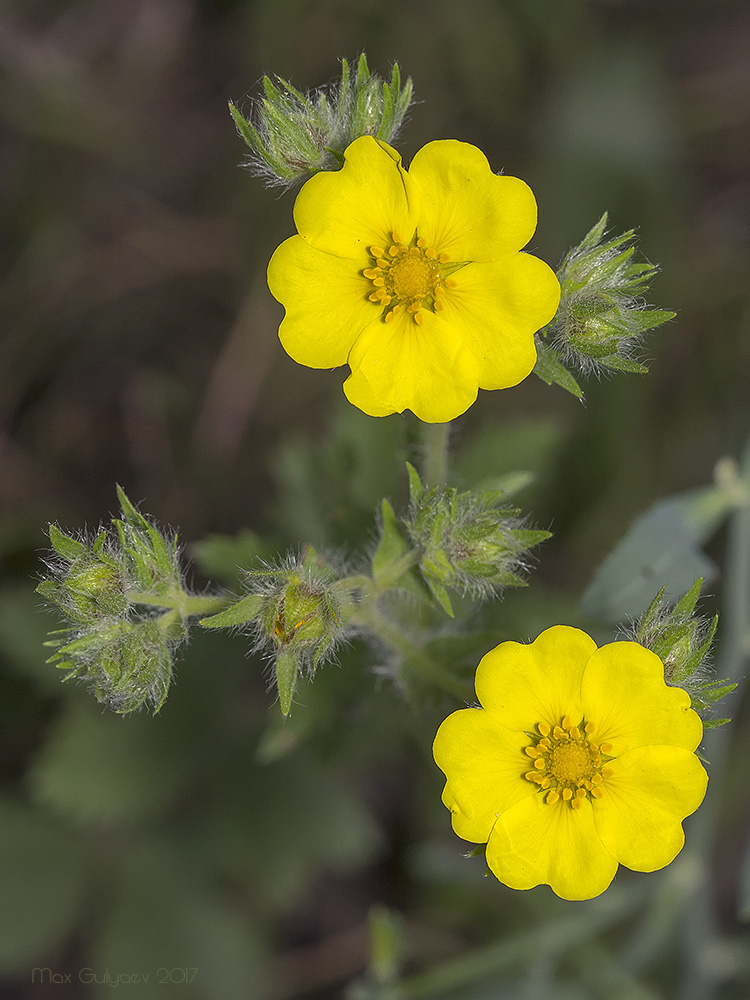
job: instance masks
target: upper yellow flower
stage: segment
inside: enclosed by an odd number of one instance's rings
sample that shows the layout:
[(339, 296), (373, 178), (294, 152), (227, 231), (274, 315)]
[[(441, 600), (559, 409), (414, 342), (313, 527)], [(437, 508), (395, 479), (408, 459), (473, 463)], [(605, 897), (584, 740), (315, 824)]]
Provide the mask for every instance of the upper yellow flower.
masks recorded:
[(553, 626), (528, 645), (506, 641), (488, 653), (478, 665), (475, 684), (481, 707), (456, 711), (441, 724), (434, 743), (434, 759), (448, 777), (442, 799), (451, 812), (454, 831), (465, 840), (487, 844), (486, 863), (500, 881), (515, 889), (527, 889), (544, 882), (565, 899), (587, 899), (602, 893), (612, 881), (619, 863), (638, 871), (654, 871), (669, 864), (685, 844), (681, 821), (700, 806), (709, 779), (694, 752), (702, 737), (702, 724), (684, 690), (666, 686), (661, 659), (637, 643), (623, 640), (599, 648), (585, 632), (566, 626)]
[(341, 171), (319, 173), (306, 183), (295, 201), (294, 216), (299, 235), (287, 239), (275, 252), (268, 267), (268, 286), (287, 311), (278, 333), (284, 348), (296, 362), (324, 369), (348, 363), (352, 371), (343, 388), (350, 402), (374, 417), (410, 409), (425, 422), (445, 422), (466, 411), (476, 399), (478, 388), (497, 389), (516, 385), (530, 373), (537, 359), (533, 335), (555, 315), (560, 295), (559, 282), (546, 263), (522, 251), (536, 228), (536, 203), (530, 188), (518, 178), (494, 175), (484, 154), (475, 146), (454, 140), (432, 141), (416, 154), (407, 174), (395, 149), (367, 135), (350, 143)]

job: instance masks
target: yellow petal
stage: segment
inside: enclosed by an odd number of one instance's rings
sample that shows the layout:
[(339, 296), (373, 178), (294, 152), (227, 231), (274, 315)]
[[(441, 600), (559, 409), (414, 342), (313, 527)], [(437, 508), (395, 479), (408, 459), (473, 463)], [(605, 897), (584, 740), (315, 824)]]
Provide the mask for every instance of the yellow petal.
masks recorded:
[(282, 243), (274, 253), (268, 267), (268, 285), (274, 297), (285, 306), (286, 314), (279, 331), (280, 340), (287, 353), (298, 363), (315, 368), (328, 368), (344, 364), (358, 335), (383, 308), (367, 299), (373, 285), (361, 274), (361, 269), (368, 266), (367, 257), (360, 262), (334, 256), (309, 246), (300, 236), (294, 236)]
[(451, 714), (439, 727), (433, 746), (434, 759), (447, 778), (442, 800), (451, 811), (454, 830), (463, 839), (476, 843), (486, 843), (498, 814), (529, 795), (538, 794), (537, 786), (524, 779), (523, 774), (528, 770), (529, 760), (523, 756), (523, 747), (529, 742), (520, 734), (511, 732), (499, 724), (481, 709), (464, 709)]
[(690, 696), (681, 688), (668, 687), (665, 682), (663, 664), (657, 656), (637, 643), (624, 641), (611, 643), (601, 647), (590, 659), (582, 682), (581, 696), (586, 718), (596, 724), (595, 738), (599, 743), (606, 742), (613, 744), (611, 754), (616, 756), (636, 747), (658, 744), (681, 746), (690, 751), (695, 750), (702, 737), (703, 728), (700, 718), (691, 708)]
[(484, 154), (476, 146), (455, 140), (439, 140), (427, 144), (414, 155), (408, 174), (419, 187), (421, 211), (418, 230), (428, 245), (458, 261), (489, 261), (520, 249), (528, 243), (536, 228), (537, 212), (535, 198), (527, 184), (518, 178), (494, 175)]
[(441, 317), (458, 329), (477, 360), (480, 388), (498, 389), (516, 385), (530, 373), (537, 360), (534, 334), (549, 322), (556, 313), (560, 296), (560, 285), (554, 273), (546, 263), (528, 254), (515, 253), (489, 263), (472, 263), (452, 273), (451, 280), (455, 285), (442, 299), (444, 306)]
[(546, 630), (530, 645), (511, 641), (502, 643), (485, 655), (478, 666), (475, 683), (477, 696), (483, 707), (509, 729), (533, 732), (538, 722), (545, 722), (552, 727), (559, 725), (562, 718), (568, 714), (576, 725), (581, 719), (580, 685), (587, 662), (597, 647), (595, 642), (585, 632), (569, 626), (557, 625)]
[(404, 312), (388, 324), (379, 319), (371, 323), (359, 336), (348, 359), (352, 374), (343, 387), (349, 401), (370, 415), (380, 416), (409, 409), (424, 422), (446, 422), (466, 411), (476, 399), (478, 388), (476, 364), (473, 356), (453, 329), (426, 309), (423, 326), (417, 326), (410, 314)]
[(704, 798), (708, 777), (695, 754), (682, 747), (668, 746), (646, 746), (629, 751), (607, 765), (614, 773), (602, 783), (603, 797), (593, 802), (595, 824), (602, 842), (622, 864), (636, 871), (653, 871), (668, 865), (680, 851), (684, 843), (682, 820), (696, 810)]
[(299, 234), (310, 244), (328, 253), (359, 260), (371, 245), (386, 247), (391, 243), (394, 230), (408, 244), (411, 240), (417, 224), (418, 198), (415, 186), (401, 165), (401, 157), (392, 148), (370, 136), (363, 136), (351, 143), (345, 152), (345, 163), (340, 171), (324, 171), (311, 178), (301, 189), (294, 206), (294, 218)]
[(557, 895), (570, 900), (590, 899), (607, 889), (614, 876), (619, 863), (602, 843), (595, 826), (590, 803), (585, 799), (581, 808), (574, 810), (563, 799), (552, 805), (546, 803), (542, 795), (537, 794), (523, 800), (502, 814), (493, 828), (487, 846), (486, 858), (489, 868), (501, 882), (514, 889), (528, 889), (540, 884), (548, 884)]

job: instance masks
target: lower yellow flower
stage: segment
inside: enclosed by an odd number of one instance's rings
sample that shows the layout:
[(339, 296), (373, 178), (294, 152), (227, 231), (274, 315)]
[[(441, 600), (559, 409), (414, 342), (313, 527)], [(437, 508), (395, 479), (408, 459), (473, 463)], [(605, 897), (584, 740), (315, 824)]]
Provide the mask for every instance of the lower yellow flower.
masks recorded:
[(533, 335), (555, 315), (561, 291), (557, 279), (546, 263), (522, 251), (536, 228), (536, 203), (530, 188), (518, 178), (494, 175), (484, 154), (473, 145), (449, 139), (429, 143), (416, 154), (407, 173), (396, 150), (370, 136), (360, 137), (347, 148), (342, 170), (320, 172), (304, 185), (295, 202), (294, 217), (298, 232), (275, 251), (268, 268), (268, 286), (287, 311), (278, 333), (285, 351), (298, 363), (319, 369), (348, 363), (352, 371), (343, 388), (350, 401), (369, 415), (382, 416), (409, 408), (423, 421), (440, 422), (455, 418), (473, 404), (479, 388), (496, 389), (516, 385), (530, 373), (537, 359)]
[(442, 800), (451, 811), (454, 830), (463, 839), (486, 845), (486, 864), (501, 882), (518, 890), (548, 883), (556, 894), (567, 899), (587, 899), (602, 893), (612, 881), (619, 863), (638, 871), (654, 871), (669, 864), (684, 846), (683, 819), (697, 809), (705, 794), (708, 777), (694, 752), (702, 737), (702, 724), (685, 690), (666, 686), (662, 660), (636, 642), (622, 641), (599, 647), (585, 632), (566, 626), (553, 626), (528, 645), (505, 641), (480, 661), (474, 684), (481, 707), (456, 711), (441, 724), (433, 746), (434, 758), (447, 777)]

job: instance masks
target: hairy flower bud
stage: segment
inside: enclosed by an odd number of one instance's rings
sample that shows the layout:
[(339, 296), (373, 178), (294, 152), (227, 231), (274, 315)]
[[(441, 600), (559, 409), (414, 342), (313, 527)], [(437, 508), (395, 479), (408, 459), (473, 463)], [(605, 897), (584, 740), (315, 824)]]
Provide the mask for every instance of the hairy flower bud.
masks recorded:
[[(685, 689), (691, 697), (692, 707), (702, 716), (706, 716), (720, 699), (735, 689), (737, 685), (712, 677), (708, 666), (711, 647), (718, 623), (717, 615), (711, 621), (695, 611), (703, 580), (699, 578), (690, 589), (674, 606), (665, 599), (666, 588), (662, 588), (643, 616), (627, 632), (627, 636), (654, 652), (663, 661), (665, 680), (668, 685)], [(729, 719), (704, 719), (704, 727), (710, 728), (726, 723)]]
[(426, 492), (415, 469), (408, 464), (411, 499), (409, 515), (404, 523), (410, 536), (421, 552), (419, 567), (422, 577), (435, 598), (450, 616), (453, 612), (447, 588), (485, 598), (498, 594), (503, 587), (516, 587), (525, 585), (520, 573), (525, 567), (523, 556), (529, 549), (550, 537), (549, 532), (525, 528), (519, 509), (500, 505), (501, 491), (468, 492), (460, 493), (454, 489), (434, 488)]
[(569, 251), (557, 273), (561, 288), (561, 301), (555, 317), (537, 337), (538, 360), (534, 372), (549, 384), (557, 383), (579, 397), (583, 394), (568, 367), (587, 374), (610, 370), (645, 373), (648, 369), (634, 357), (644, 334), (673, 318), (674, 312), (646, 307), (645, 296), (658, 267), (647, 262), (632, 262), (635, 251), (635, 231), (631, 230), (605, 242), (605, 231), (608, 217), (605, 213), (578, 245)]
[(409, 78), (402, 87), (399, 66), (394, 63), (390, 83), (370, 72), (365, 55), (358, 59), (356, 75), (352, 78), (348, 61), (343, 58), (341, 81), (327, 92), (323, 88), (310, 95), (303, 94), (281, 77), (275, 83), (267, 76), (263, 77), (264, 97), (255, 103), (254, 113), (246, 119), (230, 101), (229, 109), (239, 133), (250, 149), (249, 166), (271, 186), (289, 186), (322, 170), (338, 169), (343, 161), (343, 151), (355, 139), (368, 134), (389, 143), (396, 138), (412, 100), (412, 84)]
[(49, 531), (53, 553), (47, 564), (51, 576), (40, 583), (36, 591), (57, 607), (68, 623), (62, 638), (54, 638), (46, 644), (56, 650), (47, 661), (68, 672), (64, 679), (76, 678), (90, 684), (96, 699), (119, 713), (128, 713), (148, 704), (155, 713), (165, 702), (172, 675), (172, 653), (187, 634), (186, 621), (190, 614), (203, 613), (216, 605), (217, 599), (189, 596), (183, 585), (176, 537), (159, 530), (138, 512), (121, 489), (117, 487), (123, 516), (112, 520), (114, 531), (100, 530), (92, 540), (73, 538), (51, 524)]
[(336, 648), (345, 637), (354, 598), (353, 590), (347, 579), (336, 572), (311, 546), (307, 546), (301, 558), (290, 554), (280, 565), (269, 565), (246, 575), (250, 593), (218, 614), (202, 620), (201, 625), (209, 628), (238, 627), (248, 626), (256, 638), (256, 649), (271, 654), (274, 664), (274, 673), (283, 715), (288, 716), (299, 675), (306, 671), (313, 675), (319, 665), (332, 657)]

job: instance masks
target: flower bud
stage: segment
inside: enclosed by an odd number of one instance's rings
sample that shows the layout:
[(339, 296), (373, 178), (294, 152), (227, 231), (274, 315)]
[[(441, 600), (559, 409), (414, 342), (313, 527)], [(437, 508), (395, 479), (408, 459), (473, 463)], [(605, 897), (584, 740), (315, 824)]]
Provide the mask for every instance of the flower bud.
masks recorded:
[(408, 533), (421, 551), (419, 568), (424, 581), (438, 602), (451, 616), (453, 612), (447, 588), (485, 599), (497, 594), (505, 587), (526, 585), (519, 574), (525, 567), (524, 552), (551, 536), (549, 532), (524, 528), (519, 509), (500, 506), (501, 491), (464, 492), (434, 488), (425, 493), (416, 470), (409, 465), (411, 500), (409, 514), (405, 522)]
[(288, 82), (277, 76), (277, 84), (265, 75), (263, 79), (265, 96), (256, 102), (252, 118), (245, 118), (230, 101), (229, 109), (239, 133), (250, 149), (249, 166), (271, 186), (289, 186), (319, 171), (337, 169), (342, 165), (344, 149), (355, 139), (369, 134), (388, 143), (395, 139), (412, 100), (412, 84), (409, 78), (402, 88), (399, 66), (394, 63), (390, 84), (370, 72), (365, 55), (359, 57), (355, 76), (352, 80), (348, 61), (343, 58), (341, 82), (326, 93), (323, 88), (308, 96), (301, 93)]
[[(662, 588), (642, 618), (626, 631), (628, 636), (655, 653), (663, 661), (666, 684), (684, 688), (690, 695), (693, 708), (702, 716), (707, 715), (719, 700), (735, 689), (736, 685), (712, 677), (708, 666), (711, 647), (718, 623), (717, 615), (711, 621), (695, 611), (703, 580), (699, 578), (688, 592), (673, 607), (665, 597), (666, 588)], [(704, 719), (704, 727), (711, 728), (723, 724), (729, 719)]]
[(274, 673), (282, 710), (285, 717), (289, 714), (299, 675), (306, 670), (313, 675), (320, 664), (331, 658), (336, 648), (344, 638), (354, 600), (352, 585), (323, 560), (311, 546), (307, 546), (301, 558), (291, 555), (277, 566), (270, 565), (248, 574), (247, 578), (251, 591), (237, 602), (219, 613), (201, 621), (201, 625), (210, 628), (246, 626), (256, 635), (256, 649), (270, 654), (274, 663)]
[(538, 361), (535, 371), (547, 383), (555, 382), (579, 397), (583, 394), (567, 368), (571, 367), (585, 374), (606, 369), (645, 373), (648, 369), (634, 357), (644, 334), (675, 316), (674, 312), (648, 308), (644, 298), (658, 267), (647, 262), (632, 262), (635, 251), (635, 231), (631, 230), (605, 242), (604, 237), (608, 217), (606, 212), (580, 243), (569, 251), (557, 273), (561, 288), (561, 301), (555, 317), (537, 337)]
[(138, 622), (118, 622), (108, 627), (89, 632), (70, 641), (54, 640), (46, 644), (58, 648), (47, 661), (66, 671), (65, 681), (74, 678), (89, 684), (98, 702), (121, 714), (132, 712), (147, 704), (156, 714), (165, 702), (172, 676), (172, 650), (185, 633), (179, 625), (176, 613), (171, 612), (163, 616)]

